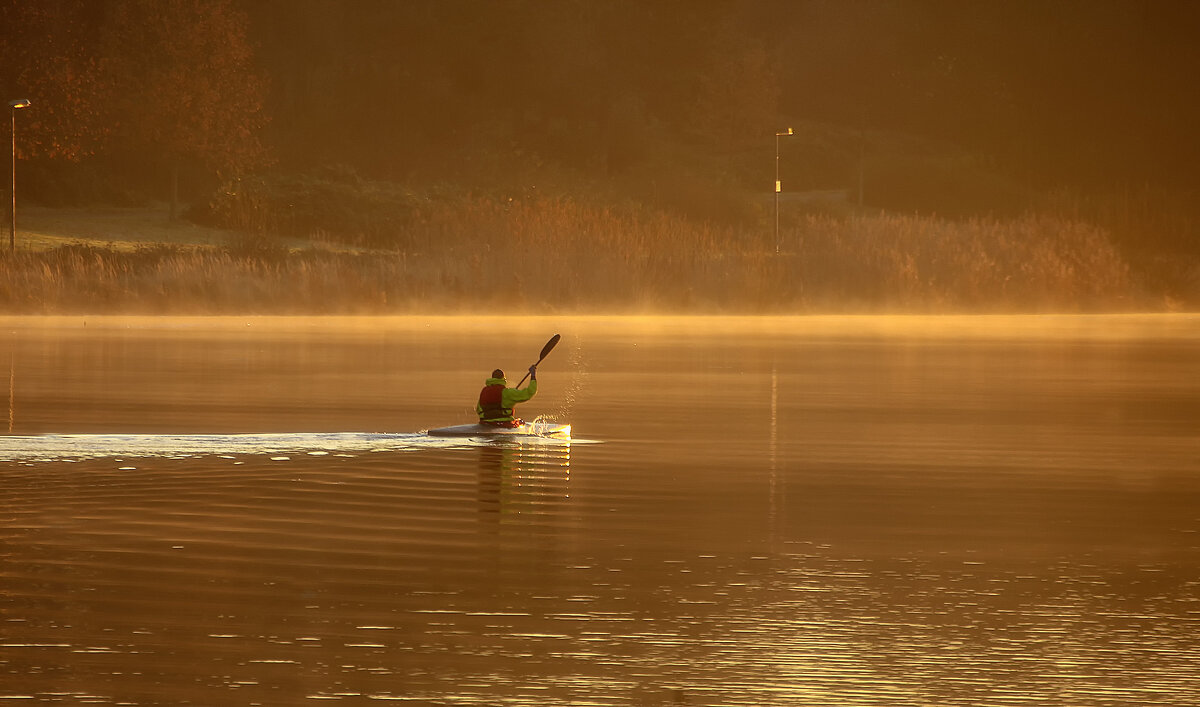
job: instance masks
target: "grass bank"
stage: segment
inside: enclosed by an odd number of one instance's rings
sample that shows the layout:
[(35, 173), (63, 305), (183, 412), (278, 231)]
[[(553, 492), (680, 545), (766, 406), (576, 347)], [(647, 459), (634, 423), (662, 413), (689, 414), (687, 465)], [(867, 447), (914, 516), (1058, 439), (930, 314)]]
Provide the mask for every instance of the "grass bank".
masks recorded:
[(283, 242), (275, 234), (225, 231), (208, 243), (199, 238), (135, 242), (102, 238), (24, 248), (0, 260), (0, 310), (6, 313), (136, 313), (215, 314), (510, 312), (528, 311), (738, 313), (1123, 311), (1189, 307), (1200, 301), (1200, 290), (1163, 293), (1134, 275), (1107, 233), (1080, 220), (1040, 216), (949, 220), (929, 216), (851, 213), (794, 215), (783, 223), (778, 254), (771, 222), (716, 225), (634, 206), (603, 207), (564, 197), (505, 198), (488, 196), (418, 203), (409, 200), (394, 225), (385, 218), (371, 223), (373, 249), (350, 249), (306, 241)]

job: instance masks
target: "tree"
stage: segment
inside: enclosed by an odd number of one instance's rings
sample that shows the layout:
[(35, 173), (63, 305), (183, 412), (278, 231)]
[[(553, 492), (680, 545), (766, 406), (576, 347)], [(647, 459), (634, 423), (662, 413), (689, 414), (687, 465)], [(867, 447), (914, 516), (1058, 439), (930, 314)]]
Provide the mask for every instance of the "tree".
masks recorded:
[(711, 68), (702, 78), (700, 98), (696, 108), (698, 126), (704, 133), (726, 149), (743, 149), (777, 130), (776, 120), (779, 90), (776, 70), (761, 42), (745, 40), (714, 52)]
[(22, 157), (42, 157), (76, 160), (101, 150), (109, 133), (104, 97), (109, 93), (110, 77), (103, 72), (88, 30), (94, 24), (96, 5), (85, 0), (54, 0), (47, 2), (28, 1), (0, 4), (0, 24), (5, 30), (0, 36), (0, 85), (6, 90), (3, 99), (29, 98), (33, 107), (22, 116), (22, 138), (17, 148)]
[(168, 165), (172, 174), (171, 218), (176, 216), (179, 168), (186, 163), (196, 164), (227, 177), (261, 165), (267, 156), (257, 134), (267, 121), (263, 106), (265, 79), (255, 66), (252, 50), (247, 38), (248, 17), (229, 0), (113, 0), (106, 23), (105, 62), (115, 81), (114, 107), (116, 138), (120, 148), (130, 153), (146, 155)]

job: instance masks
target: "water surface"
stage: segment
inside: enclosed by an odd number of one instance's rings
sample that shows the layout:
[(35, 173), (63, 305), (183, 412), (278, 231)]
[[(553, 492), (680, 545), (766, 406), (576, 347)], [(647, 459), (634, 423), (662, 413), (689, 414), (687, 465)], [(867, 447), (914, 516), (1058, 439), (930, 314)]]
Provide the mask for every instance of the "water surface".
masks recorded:
[[(0, 444), (0, 703), (183, 704), (298, 704), (315, 701), (498, 705), (1192, 705), (1200, 702), (1195, 666), (1200, 617), (1200, 316), (1121, 317), (801, 318), (1, 319), (9, 377), (9, 434)], [(574, 424), (571, 444), (432, 440), (422, 430), (469, 421), (474, 398), (492, 367), (522, 373), (553, 332), (564, 338), (539, 371), (541, 391), (520, 413)]]

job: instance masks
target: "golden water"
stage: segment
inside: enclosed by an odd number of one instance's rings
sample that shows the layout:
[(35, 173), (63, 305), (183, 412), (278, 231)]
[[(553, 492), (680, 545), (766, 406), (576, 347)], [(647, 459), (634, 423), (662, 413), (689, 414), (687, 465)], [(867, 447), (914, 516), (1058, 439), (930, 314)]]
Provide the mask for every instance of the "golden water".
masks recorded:
[[(1141, 317), (811, 318), (0, 319), (9, 368), (9, 435), (0, 442), (0, 704), (302, 704), (312, 701), (490, 705), (1195, 705), (1200, 698), (1200, 316)], [(421, 430), (470, 421), (473, 398), (492, 367), (521, 374), (553, 332), (564, 339), (539, 370), (540, 393), (520, 411), (574, 424), (571, 444), (430, 440)]]

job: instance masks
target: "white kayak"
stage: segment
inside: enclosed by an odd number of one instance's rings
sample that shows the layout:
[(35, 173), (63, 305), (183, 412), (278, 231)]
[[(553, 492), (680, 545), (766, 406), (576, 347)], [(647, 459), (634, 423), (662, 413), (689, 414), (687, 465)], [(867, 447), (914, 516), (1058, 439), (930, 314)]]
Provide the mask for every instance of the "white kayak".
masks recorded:
[(496, 438), (519, 437), (549, 437), (557, 439), (569, 439), (571, 434), (571, 425), (545, 422), (526, 422), (519, 426), (510, 428), (475, 423), (432, 429), (428, 431), (429, 436), (446, 437), (487, 437)]

